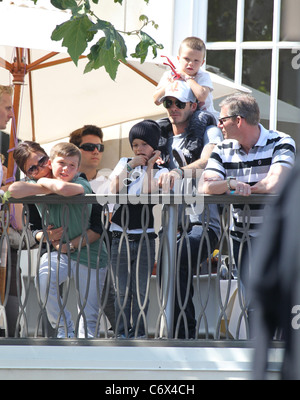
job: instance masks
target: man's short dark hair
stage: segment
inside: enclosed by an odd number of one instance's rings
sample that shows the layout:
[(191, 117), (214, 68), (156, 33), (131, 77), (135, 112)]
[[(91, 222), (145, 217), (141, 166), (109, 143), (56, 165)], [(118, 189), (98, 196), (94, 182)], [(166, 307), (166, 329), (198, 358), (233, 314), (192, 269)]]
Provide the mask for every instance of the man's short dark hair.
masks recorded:
[(82, 137), (89, 135), (93, 135), (99, 137), (101, 142), (103, 142), (103, 134), (102, 129), (94, 125), (86, 125), (74, 131), (70, 134), (70, 137), (69, 142), (77, 146), (77, 147), (81, 144), (82, 140)]

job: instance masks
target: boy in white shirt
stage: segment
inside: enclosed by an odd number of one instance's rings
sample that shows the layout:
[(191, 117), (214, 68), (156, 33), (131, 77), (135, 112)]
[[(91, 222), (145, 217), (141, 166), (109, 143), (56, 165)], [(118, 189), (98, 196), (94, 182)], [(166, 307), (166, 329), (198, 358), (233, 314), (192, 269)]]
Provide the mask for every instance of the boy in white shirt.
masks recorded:
[(194, 37), (188, 37), (182, 41), (179, 50), (178, 61), (178, 65), (176, 72), (180, 77), (180, 78), (171, 71), (166, 71), (163, 75), (154, 93), (154, 100), (155, 104), (160, 105), (165, 94), (165, 88), (178, 79), (180, 79), (187, 82), (194, 94), (198, 102), (198, 108), (209, 111), (213, 114), (217, 122), (218, 116), (218, 112), (214, 109), (212, 92), (213, 90), (213, 85), (210, 77), (208, 73), (200, 69), (204, 63), (205, 59), (206, 47), (204, 42), (200, 38)]
[[(116, 336), (121, 337), (142, 337), (146, 335), (146, 318), (149, 300), (147, 291), (155, 259), (155, 241), (154, 220), (152, 212), (153, 205), (131, 204), (115, 206), (111, 222), (112, 239), (111, 260), (116, 290), (115, 306), (116, 324)], [(133, 195), (138, 195), (142, 193), (154, 193), (158, 191), (158, 179), (161, 173), (165, 173), (169, 171), (157, 165), (156, 161), (160, 158), (160, 151), (157, 150), (160, 136), (160, 127), (155, 121), (145, 120), (134, 125), (129, 132), (129, 140), (135, 156), (131, 158), (124, 157), (120, 159), (110, 177), (112, 193), (127, 193)], [(124, 207), (128, 208), (129, 215), (127, 220)], [(126, 229), (126, 237), (122, 234)], [(143, 221), (146, 225), (143, 229)]]

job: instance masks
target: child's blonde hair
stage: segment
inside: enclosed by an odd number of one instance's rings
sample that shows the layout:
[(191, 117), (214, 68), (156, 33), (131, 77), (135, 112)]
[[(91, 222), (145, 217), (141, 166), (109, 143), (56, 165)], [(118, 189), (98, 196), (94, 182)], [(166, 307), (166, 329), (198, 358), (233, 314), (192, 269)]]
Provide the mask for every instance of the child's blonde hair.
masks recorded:
[(62, 142), (55, 145), (51, 148), (50, 155), (50, 160), (53, 161), (56, 157), (60, 156), (61, 157), (70, 157), (77, 156), (78, 158), (78, 165), (80, 165), (81, 159), (81, 153), (78, 147), (71, 143), (66, 142)]
[(188, 47), (193, 50), (203, 51), (205, 55), (206, 51), (206, 46), (203, 40), (197, 37), (187, 37), (181, 42), (179, 50), (179, 54), (180, 56), (183, 45), (187, 46)]

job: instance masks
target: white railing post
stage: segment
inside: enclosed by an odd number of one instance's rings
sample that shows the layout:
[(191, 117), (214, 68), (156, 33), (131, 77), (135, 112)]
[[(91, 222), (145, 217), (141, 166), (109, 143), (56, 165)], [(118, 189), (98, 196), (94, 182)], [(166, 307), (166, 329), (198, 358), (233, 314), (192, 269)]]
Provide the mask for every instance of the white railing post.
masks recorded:
[[(162, 259), (162, 266), (161, 264), (162, 272), (163, 298), (163, 304), (166, 304), (165, 311), (167, 327), (168, 338), (173, 338), (174, 316), (175, 293), (176, 271), (176, 265), (177, 233), (178, 209), (178, 205), (174, 204), (170, 204), (168, 207), (168, 223), (166, 229), (168, 239), (169, 247), (169, 253), (166, 245), (164, 248)], [(162, 320), (161, 327), (161, 336), (163, 336), (164, 328), (164, 320)]]

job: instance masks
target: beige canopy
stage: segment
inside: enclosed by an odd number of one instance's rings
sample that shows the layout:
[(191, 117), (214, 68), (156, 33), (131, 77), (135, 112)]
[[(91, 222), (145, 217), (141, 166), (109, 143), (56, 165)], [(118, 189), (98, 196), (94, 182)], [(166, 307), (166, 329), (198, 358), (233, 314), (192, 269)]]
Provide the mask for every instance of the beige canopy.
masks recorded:
[[(92, 123), (102, 128), (142, 118), (158, 118), (165, 113), (162, 106), (156, 106), (152, 99), (154, 88), (165, 69), (161, 58), (142, 64), (136, 61), (129, 61), (128, 65), (121, 64), (115, 81), (112, 80), (103, 68), (86, 74), (82, 74), (87, 61), (83, 59), (79, 61), (78, 67), (69, 59), (65, 49), (49, 38), (56, 25), (69, 18), (65, 12), (53, 11), (31, 7), (22, 7), (12, 4), (0, 3), (0, 84), (14, 83), (15, 87), (14, 105), (15, 119), (13, 123), (10, 148), (14, 147), (14, 135), (23, 140), (35, 140), (42, 144), (67, 137), (71, 131), (83, 125)], [(238, 89), (246, 91), (227, 79), (211, 74), (214, 87), (214, 98), (222, 97)], [(9, 167), (8, 176), (11, 176), (13, 167)]]

